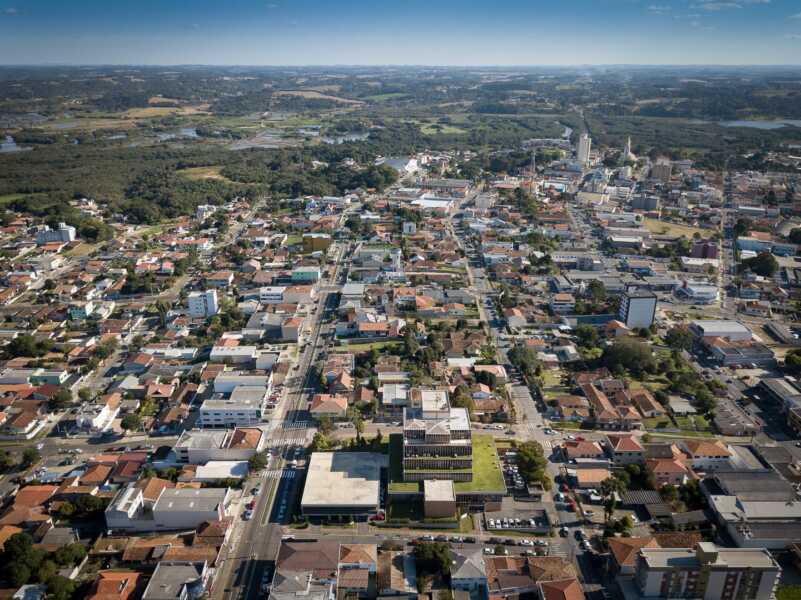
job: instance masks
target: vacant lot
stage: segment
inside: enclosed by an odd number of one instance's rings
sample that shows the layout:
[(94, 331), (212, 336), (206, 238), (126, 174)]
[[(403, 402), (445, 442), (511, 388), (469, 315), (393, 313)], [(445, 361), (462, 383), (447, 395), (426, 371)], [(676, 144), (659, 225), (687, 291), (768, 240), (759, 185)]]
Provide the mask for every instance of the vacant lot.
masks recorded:
[(655, 219), (644, 219), (644, 225), (651, 233), (659, 235), (666, 235), (678, 237), (684, 236), (691, 239), (696, 232), (703, 237), (711, 235), (712, 231), (680, 224), (672, 223)]

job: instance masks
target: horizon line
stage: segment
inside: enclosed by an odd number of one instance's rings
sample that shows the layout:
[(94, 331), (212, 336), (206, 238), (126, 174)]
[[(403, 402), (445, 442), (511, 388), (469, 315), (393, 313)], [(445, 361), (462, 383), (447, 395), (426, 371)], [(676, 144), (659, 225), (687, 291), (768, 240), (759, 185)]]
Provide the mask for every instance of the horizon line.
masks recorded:
[(401, 63), (304, 63), (300, 64), (214, 63), (146, 63), (126, 62), (114, 63), (43, 62), (39, 63), (0, 63), (0, 68), (85, 67), (157, 67), (186, 68), (190, 67), (265, 68), (375, 68), (383, 67), (396, 68), (441, 68), (464, 69), (495, 68), (617, 68), (624, 67), (655, 68), (659, 67), (708, 68), (801, 68), (801, 62), (797, 63), (575, 63), (553, 64), (453, 64)]

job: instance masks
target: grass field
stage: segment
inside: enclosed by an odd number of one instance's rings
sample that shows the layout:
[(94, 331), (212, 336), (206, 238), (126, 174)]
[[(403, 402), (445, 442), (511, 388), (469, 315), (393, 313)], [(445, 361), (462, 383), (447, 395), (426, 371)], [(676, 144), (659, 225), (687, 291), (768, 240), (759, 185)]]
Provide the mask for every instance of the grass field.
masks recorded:
[(194, 181), (201, 180), (215, 180), (233, 183), (221, 174), (222, 167), (218, 166), (206, 166), (204, 167), (196, 167), (183, 169), (178, 172), (187, 178)]
[(25, 194), (8, 194), (6, 195), (0, 195), (0, 206), (4, 206), (4, 205), (14, 201), (22, 198), (26, 196)]
[(678, 237), (684, 236), (690, 239), (695, 233), (699, 233), (702, 237), (706, 234), (711, 235), (712, 231), (658, 220), (645, 218), (644, 225), (651, 233), (659, 235), (666, 235)]
[(402, 344), (402, 342), (390, 340), (386, 341), (358, 344), (344, 344), (336, 348), (337, 351), (358, 353), (367, 352), (374, 349), (379, 350), (379, 351), (385, 348), (399, 348)]
[(466, 134), (467, 130), (450, 125), (444, 124), (427, 123), (421, 126), (421, 132), (426, 135), (455, 135)]
[(79, 257), (87, 256), (91, 254), (99, 248), (101, 244), (93, 244), (82, 242), (79, 245), (72, 249), (65, 252), (64, 253), (65, 256)]

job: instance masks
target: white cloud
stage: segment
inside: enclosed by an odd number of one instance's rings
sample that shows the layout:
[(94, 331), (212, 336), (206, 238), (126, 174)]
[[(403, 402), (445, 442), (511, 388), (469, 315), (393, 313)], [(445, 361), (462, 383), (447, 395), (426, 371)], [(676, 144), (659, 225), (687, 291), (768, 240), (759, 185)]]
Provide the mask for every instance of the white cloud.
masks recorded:
[(13, 7), (12, 7), (1, 10), (2, 14), (8, 16), (17, 16), (19, 13), (18, 9)]
[(801, 34), (785, 34), (785, 38), (789, 40), (801, 40)]
[(709, 11), (716, 11), (714, 12), (725, 10), (742, 8), (742, 4), (735, 2), (704, 2), (693, 6), (693, 8)]
[(652, 4), (647, 7), (647, 11), (653, 14), (662, 15), (666, 14), (672, 10), (672, 6), (668, 5), (656, 5)]
[(789, 19), (801, 19), (801, 13), (797, 13), (797, 14), (792, 15), (787, 18)]

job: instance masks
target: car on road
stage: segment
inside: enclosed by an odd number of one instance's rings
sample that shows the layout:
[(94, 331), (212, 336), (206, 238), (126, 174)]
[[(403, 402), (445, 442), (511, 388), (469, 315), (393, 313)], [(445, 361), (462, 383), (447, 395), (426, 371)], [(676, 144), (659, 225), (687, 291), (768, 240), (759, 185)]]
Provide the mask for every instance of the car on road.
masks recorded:
[(566, 526), (562, 526), (559, 531), (559, 535), (562, 537), (567, 537), (569, 534), (569, 530)]
[(250, 510), (246, 510), (243, 515), (244, 520), (248, 521), (252, 519), (253, 513), (254, 512)]

